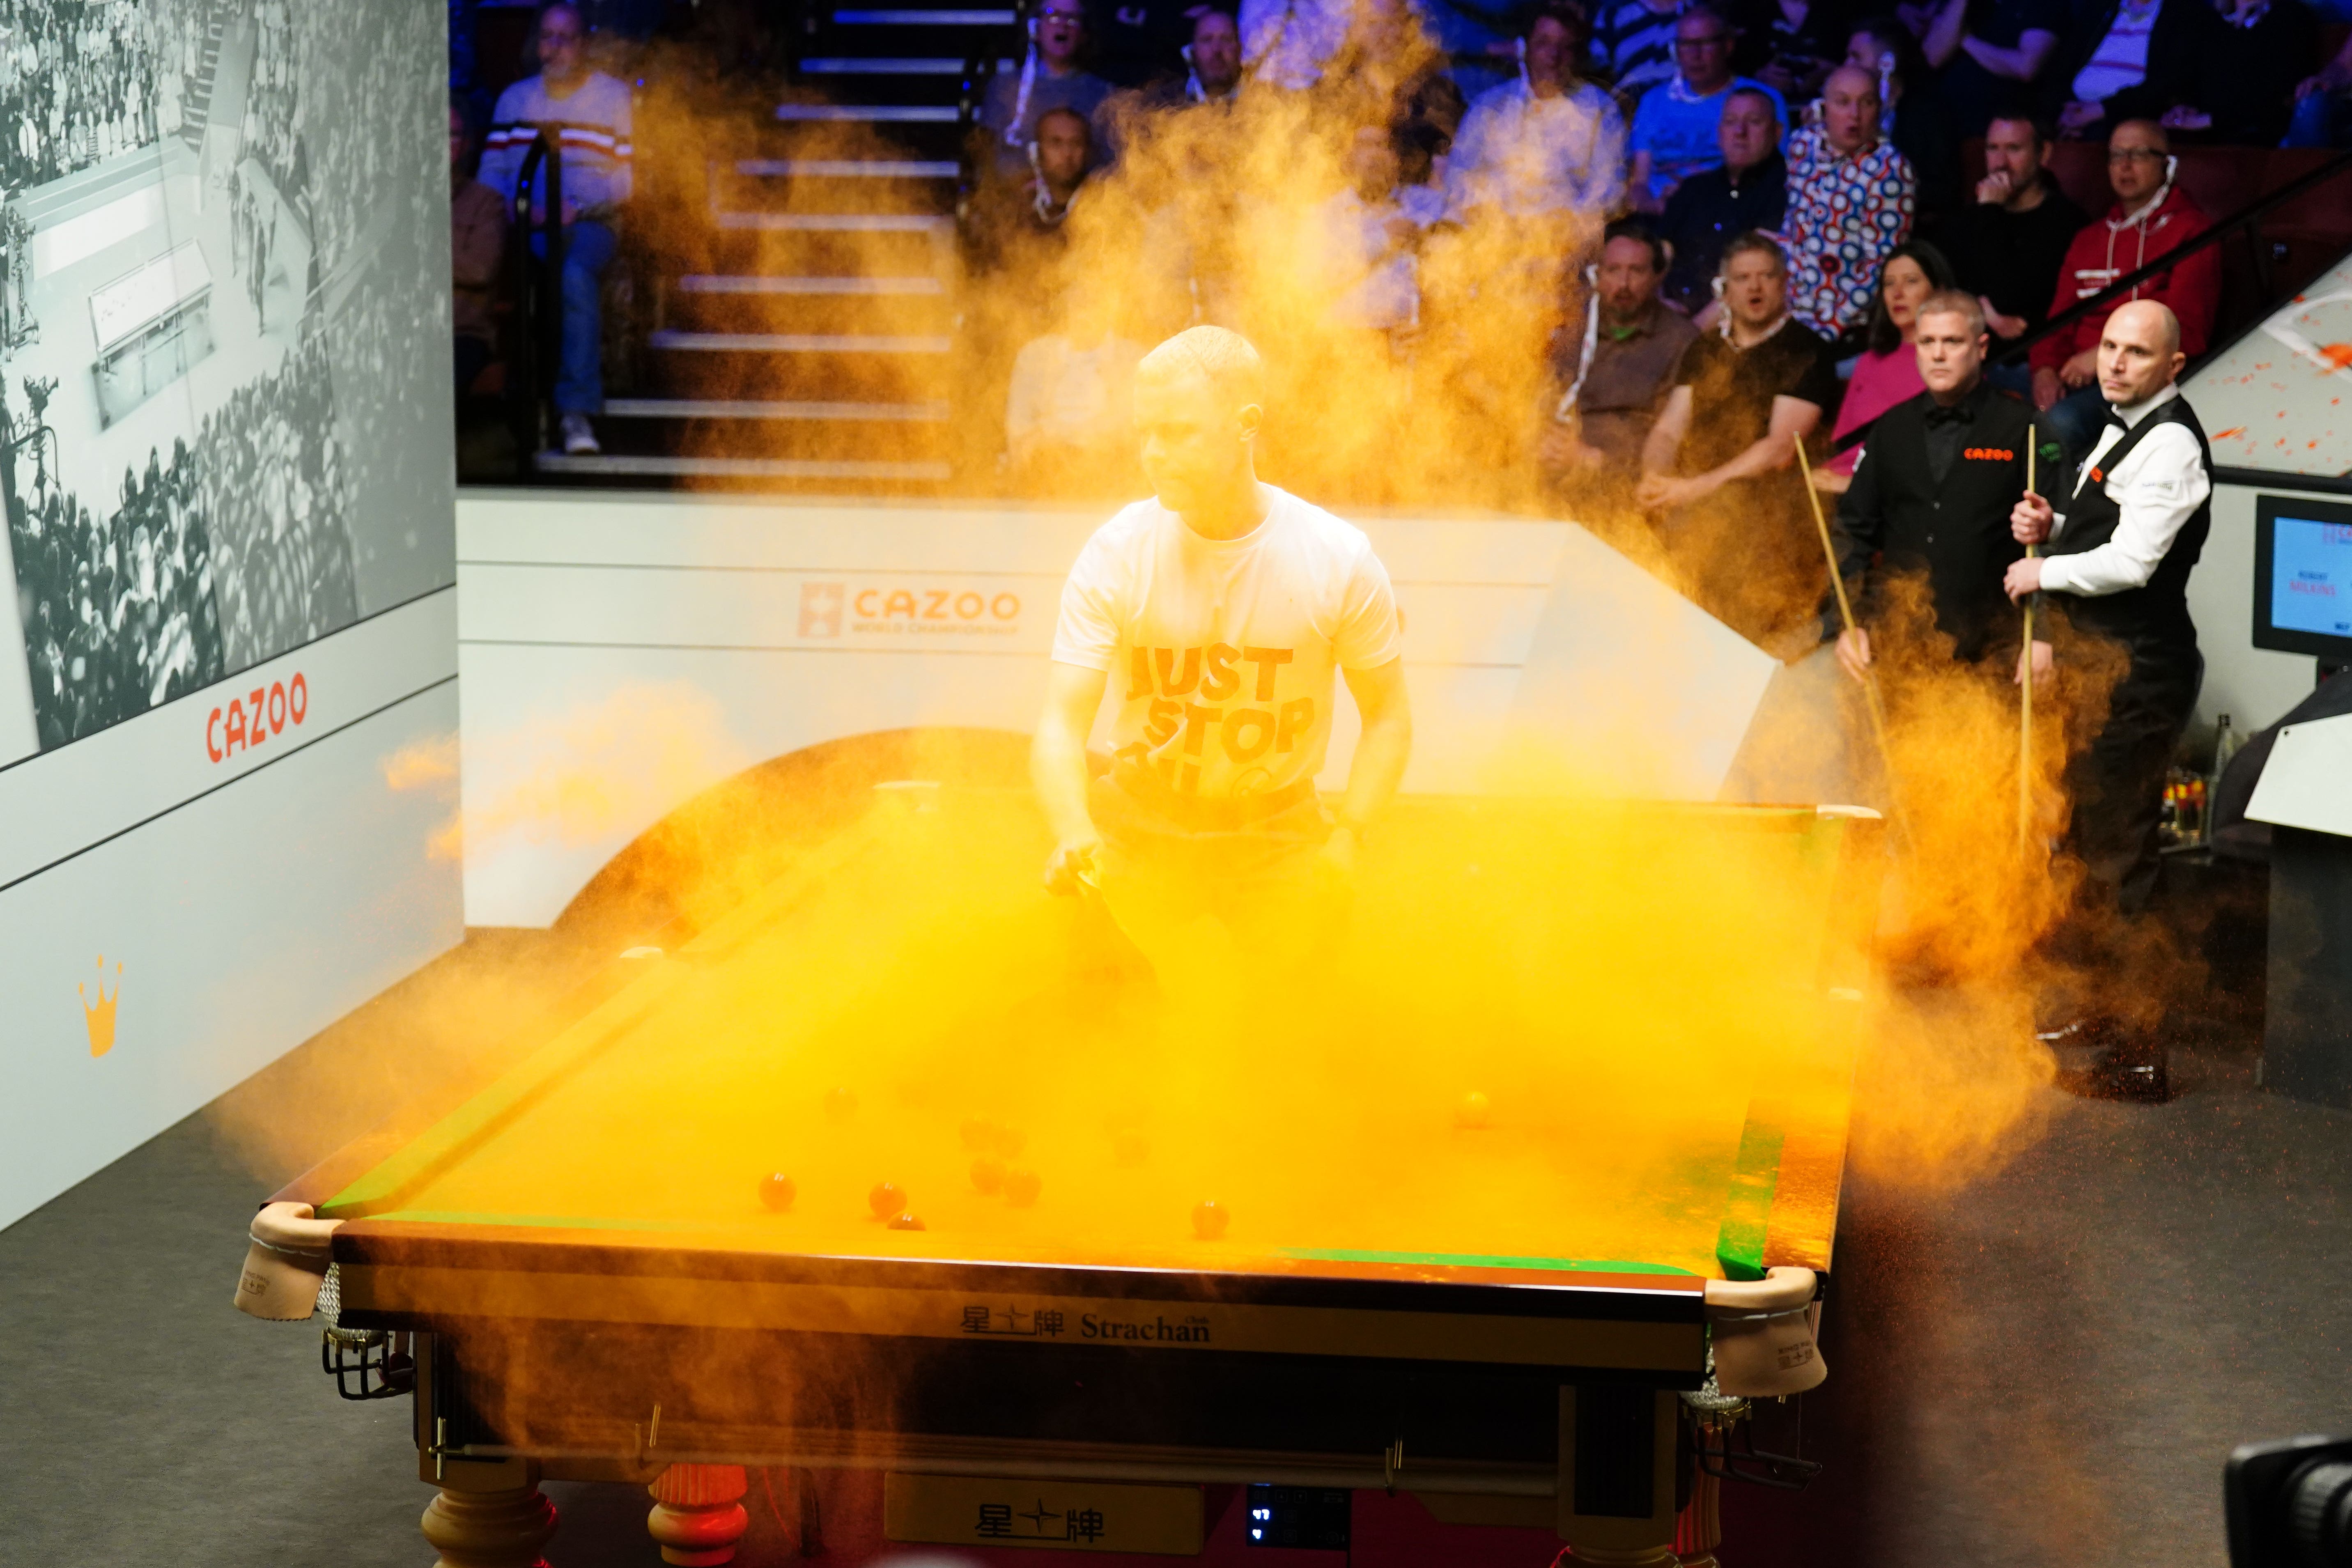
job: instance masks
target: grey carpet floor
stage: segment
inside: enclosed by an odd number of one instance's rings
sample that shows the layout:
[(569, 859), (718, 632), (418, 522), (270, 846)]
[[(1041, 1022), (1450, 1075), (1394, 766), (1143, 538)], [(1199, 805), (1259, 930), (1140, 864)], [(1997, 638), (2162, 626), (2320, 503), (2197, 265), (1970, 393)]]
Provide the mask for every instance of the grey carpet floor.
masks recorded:
[[(2093, 1567), (2221, 1563), (2220, 1465), (2232, 1443), (2352, 1424), (2352, 1117), (2262, 1094), (2242, 1042), (2197, 1058), (2186, 1096), (2164, 1108), (2058, 1103), (2047, 1136), (2001, 1173), (1958, 1194), (1928, 1199), (1858, 1181), (1850, 1191), (1825, 1347), (1832, 1381), (1805, 1402), (1805, 1447), (1831, 1468), (1802, 1497), (1739, 1492), (1727, 1500), (1732, 1568), (1916, 1563)], [(90, 1562), (196, 1568), (425, 1563), (406, 1403), (342, 1404), (319, 1372), (315, 1331), (247, 1320), (229, 1305), (245, 1224), (260, 1195), (369, 1121), (389, 1094), (465, 1057), (475, 1071), (550, 1027), (586, 959), (556, 944), (480, 938), (199, 1116), (179, 1124), (0, 1235), (0, 1563)], [(551, 1487), (566, 1521), (550, 1558), (560, 1568), (654, 1563), (640, 1497), (622, 1488)], [(746, 1544), (751, 1568), (783, 1559), (763, 1527)], [(480, 981), (499, 973), (501, 1001), (485, 1005)]]

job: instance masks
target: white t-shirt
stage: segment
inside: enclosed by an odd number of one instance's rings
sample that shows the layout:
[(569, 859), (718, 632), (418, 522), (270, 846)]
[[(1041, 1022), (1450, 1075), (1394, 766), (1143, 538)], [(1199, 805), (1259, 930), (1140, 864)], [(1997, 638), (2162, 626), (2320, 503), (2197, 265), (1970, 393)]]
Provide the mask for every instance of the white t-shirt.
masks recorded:
[(1268, 485), (1269, 515), (1252, 533), (1232, 542), (1205, 539), (1153, 500), (1130, 504), (1097, 531), (1083, 549), (1065, 586), (1052, 655), (1055, 661), (1109, 672), (1117, 708), (1113, 730), (1115, 756), (1150, 767), (1176, 793), (1209, 798), (1236, 797), (1286, 788), (1321, 771), (1330, 731), (1335, 668), (1370, 669), (1399, 657), (1401, 631), (1391, 584), (1364, 533), (1328, 512)]

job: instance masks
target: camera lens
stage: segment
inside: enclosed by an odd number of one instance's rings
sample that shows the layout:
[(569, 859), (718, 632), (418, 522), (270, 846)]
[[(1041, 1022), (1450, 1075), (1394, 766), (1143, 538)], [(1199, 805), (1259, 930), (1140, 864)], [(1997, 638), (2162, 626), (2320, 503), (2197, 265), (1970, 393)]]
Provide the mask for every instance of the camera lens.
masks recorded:
[(2298, 1563), (2308, 1568), (2338, 1568), (2352, 1561), (2352, 1462), (2317, 1461), (2300, 1468), (2289, 1481), (2287, 1491), (2290, 1500), (2288, 1535)]

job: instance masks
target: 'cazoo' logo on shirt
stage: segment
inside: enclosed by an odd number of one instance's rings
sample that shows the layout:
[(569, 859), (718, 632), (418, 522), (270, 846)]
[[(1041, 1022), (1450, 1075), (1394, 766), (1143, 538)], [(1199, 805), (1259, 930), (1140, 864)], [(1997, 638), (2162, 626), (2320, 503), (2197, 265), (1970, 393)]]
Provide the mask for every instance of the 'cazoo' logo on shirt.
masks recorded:
[(804, 582), (801, 588), (799, 635), (803, 637), (836, 637), (845, 635), (916, 636), (1007, 635), (1017, 631), (1023, 601), (1016, 592), (965, 584), (859, 584), (838, 582)]

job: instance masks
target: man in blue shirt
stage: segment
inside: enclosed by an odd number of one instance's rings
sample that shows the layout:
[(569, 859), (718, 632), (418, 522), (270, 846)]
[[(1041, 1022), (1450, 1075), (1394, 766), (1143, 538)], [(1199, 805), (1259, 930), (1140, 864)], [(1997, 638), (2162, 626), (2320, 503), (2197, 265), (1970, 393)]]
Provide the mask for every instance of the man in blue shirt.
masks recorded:
[(1726, 100), (1734, 89), (1753, 89), (1769, 98), (1779, 125), (1790, 124), (1785, 101), (1770, 87), (1731, 72), (1734, 30), (1722, 16), (1698, 5), (1684, 13), (1675, 28), (1676, 75), (1645, 92), (1635, 110), (1629, 144), (1633, 153), (1629, 184), (1636, 206), (1657, 212), (1683, 178), (1719, 161), (1717, 131)]

